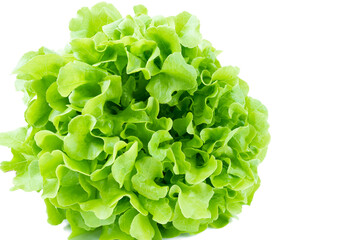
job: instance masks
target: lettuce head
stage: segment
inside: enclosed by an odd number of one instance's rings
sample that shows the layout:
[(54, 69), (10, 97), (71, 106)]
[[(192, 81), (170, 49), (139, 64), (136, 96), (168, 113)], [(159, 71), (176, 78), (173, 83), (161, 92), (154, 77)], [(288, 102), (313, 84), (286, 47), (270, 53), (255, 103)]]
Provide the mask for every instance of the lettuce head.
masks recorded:
[(270, 138), (268, 131), (267, 110), (259, 101), (248, 96), (249, 86), (238, 77), (239, 68), (230, 66), (221, 66), (217, 58), (219, 52), (207, 41), (201, 38), (199, 19), (187, 12), (169, 17), (158, 16), (150, 18), (145, 7), (140, 5), (134, 7), (134, 16), (122, 16), (112, 4), (100, 3), (90, 9), (85, 7), (78, 11), (78, 16), (70, 21), (71, 40), (63, 52), (55, 52), (45, 48), (26, 53), (21, 59), (15, 70), (17, 75), (16, 88), (24, 93), (26, 126), (0, 135), (0, 144), (11, 148), (13, 159), (1, 163), (1, 171), (16, 171), (13, 190), (36, 191), (41, 194), (46, 206), (49, 224), (57, 225), (67, 220), (71, 227), (71, 238), (95, 235), (102, 240), (124, 239), (155, 240), (174, 237), (184, 233), (196, 234), (209, 227), (220, 228), (229, 223), (230, 219), (240, 213), (243, 205), (249, 205), (260, 183), (256, 168), (264, 159)]

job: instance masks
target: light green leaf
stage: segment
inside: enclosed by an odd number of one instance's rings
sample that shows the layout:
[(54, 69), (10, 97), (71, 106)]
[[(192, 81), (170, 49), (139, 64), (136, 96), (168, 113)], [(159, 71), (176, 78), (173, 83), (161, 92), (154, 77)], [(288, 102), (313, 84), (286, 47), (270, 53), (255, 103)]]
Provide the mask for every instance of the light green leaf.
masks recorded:
[(200, 33), (200, 23), (198, 19), (194, 16), (187, 12), (182, 12), (175, 17), (175, 28), (180, 40), (180, 42), (184, 47), (191, 48), (197, 47), (202, 38), (201, 34)]
[[(96, 122), (96, 119), (90, 115), (84, 115), (82, 116), (78, 116), (72, 119), (69, 124), (69, 131), (68, 135), (64, 139), (64, 149), (68, 156), (76, 160), (91, 159), (95, 159), (103, 150), (103, 140), (99, 138), (92, 136), (91, 131), (94, 127)], [(86, 145), (82, 144), (85, 142), (89, 144)]]
[(60, 55), (52, 53), (47, 54), (35, 56), (30, 60), (23, 64), (13, 72), (17, 74), (19, 79), (30, 80), (40, 80), (44, 77), (49, 76), (57, 77), (60, 68), (66, 63), (64, 59)]
[(164, 60), (170, 55), (173, 53), (177, 52), (181, 53), (181, 47), (178, 36), (173, 28), (166, 26), (159, 26), (157, 27), (152, 27), (148, 28), (146, 33), (148, 38), (148, 39), (152, 40), (156, 42), (160, 50), (160, 54), (162, 58), (162, 60)]
[(24, 143), (27, 136), (27, 133), (28, 129), (24, 127), (9, 132), (1, 133), (0, 134), (0, 145), (12, 148), (20, 152), (22, 152), (30, 154), (32, 153), (32, 148), (25, 143)]
[(163, 198), (155, 201), (156, 200), (151, 200), (144, 197), (143, 198), (140, 194), (140, 201), (149, 212), (149, 213), (153, 215), (152, 219), (158, 223), (163, 224), (164, 224), (168, 223), (171, 219), (173, 214), (173, 210), (169, 204), (169, 200), (167, 198)]
[(66, 217), (65, 215), (65, 211), (64, 211), (61, 209), (57, 208), (47, 199), (45, 199), (46, 209), (48, 216), (48, 222), (52, 225), (57, 225), (61, 224)]
[(103, 26), (121, 18), (121, 16), (117, 9), (111, 4), (103, 2), (97, 4), (90, 9), (86, 7), (83, 8), (78, 11), (78, 17), (71, 20), (69, 27), (73, 39), (78, 38), (88, 38), (94, 36), (97, 32), (101, 31), (102, 27)]
[(157, 200), (166, 196), (169, 188), (168, 186), (160, 186), (154, 182), (155, 178), (163, 178), (162, 169), (162, 164), (158, 159), (149, 157), (144, 157), (137, 160), (135, 165), (137, 172), (132, 178), (132, 183), (135, 190), (142, 195), (152, 200)]
[(91, 231), (94, 229), (86, 225), (82, 216), (80, 213), (80, 212), (72, 210), (73, 209), (68, 209), (66, 212), (66, 218), (70, 224), (72, 233), (71, 234), (69, 237), (69, 239), (74, 239), (79, 238), (77, 239), (81, 240), (89, 239), (89, 236), (86, 237), (88, 238), (82, 239), (83, 236), (89, 233), (93, 234)]
[(184, 184), (180, 184), (181, 191), (179, 195), (179, 206), (184, 217), (189, 218), (195, 219), (210, 218), (211, 215), (208, 209), (210, 200), (214, 193), (213, 189), (205, 183), (200, 183), (192, 186), (188, 186)]
[(144, 216), (140, 214), (139, 214), (134, 217), (134, 218), (131, 225), (130, 232), (131, 236), (132, 236), (139, 240), (150, 240), (154, 237), (155, 233), (155, 232), (147, 216)]
[[(107, 178), (109, 175), (111, 171), (111, 168), (117, 156), (118, 152), (118, 151), (127, 146), (127, 143), (123, 141), (117, 141), (114, 145), (112, 154), (103, 166), (99, 169), (98, 169), (91, 173), (91, 180), (96, 181), (102, 180)], [(105, 145), (105, 153), (107, 150), (107, 142), (106, 138), (104, 139)]]
[(115, 206), (113, 206), (111, 207), (106, 205), (102, 199), (93, 199), (79, 204), (80, 208), (84, 211), (90, 211), (94, 213), (96, 217), (103, 220), (108, 218), (111, 217), (112, 214), (114, 210)]
[(165, 103), (169, 102), (174, 91), (187, 90), (192, 90), (196, 89), (197, 85), (196, 80), (196, 71), (192, 66), (187, 64), (183, 58), (180, 53), (173, 53), (166, 59), (160, 72), (160, 73), (152, 78), (146, 88), (150, 95), (157, 99), (161, 103)]
[(62, 68), (60, 70), (57, 82), (58, 82), (58, 90), (61, 96), (66, 97), (74, 90), (78, 87), (84, 84), (89, 83), (97, 83), (103, 80), (103, 78), (107, 76), (106, 72), (82, 62), (75, 61), (69, 63)]
[(62, 165), (57, 168), (56, 172), (58, 179), (60, 179), (60, 186), (58, 193), (56, 197), (58, 204), (63, 207), (66, 207), (86, 201), (89, 197), (89, 193), (88, 192), (84, 190), (80, 183), (80, 177), (78, 173), (70, 170), (66, 167)]
[(132, 44), (128, 52), (127, 51), (128, 57), (127, 73), (130, 74), (138, 72), (142, 72), (144, 76), (147, 80), (153, 76), (160, 72), (159, 66), (156, 64), (156, 60), (159, 60), (158, 57), (160, 55), (160, 51), (157, 47), (156, 41), (151, 41), (142, 39)]
[(182, 150), (182, 146), (181, 142), (175, 142), (171, 147), (171, 151), (168, 151), (167, 154), (167, 158), (171, 160), (174, 164), (173, 170), (175, 174), (184, 174), (190, 169), (191, 165), (190, 163), (185, 160), (186, 159), (186, 155), (184, 154)]
[(51, 108), (61, 112), (66, 111), (69, 102), (68, 98), (62, 97), (58, 91), (58, 86), (57, 82), (53, 82), (49, 87), (46, 92), (46, 100)]
[(187, 148), (183, 150), (185, 151), (184, 152), (187, 157), (186, 162), (190, 163), (190, 167), (185, 171), (185, 178), (188, 183), (192, 184), (196, 184), (200, 183), (204, 181), (214, 173), (217, 168), (217, 164), (214, 156), (212, 156), (205, 152), (197, 149)]
[(138, 148), (138, 144), (139, 143), (135, 142), (132, 145), (129, 149), (129, 150), (124, 153), (117, 158), (115, 160), (111, 170), (113, 174), (115, 180), (119, 183), (121, 188), (123, 186), (126, 179), (129, 178), (128, 175), (132, 170), (135, 164), (136, 157), (137, 157)]
[(120, 229), (124, 232), (128, 234), (130, 234), (130, 232), (131, 224), (133, 220), (138, 214), (138, 212), (134, 209), (128, 209), (124, 214), (120, 216), (119, 221), (118, 221)]
[(101, 219), (96, 216), (95, 213), (91, 212), (82, 211), (80, 212), (82, 217), (83, 218), (86, 225), (92, 228), (96, 228), (114, 223), (115, 221), (116, 216), (115, 215), (111, 215), (109, 218), (105, 219)]
[(148, 146), (150, 154), (155, 158), (159, 160), (163, 160), (166, 156), (167, 152), (170, 147), (169, 141), (172, 140), (172, 137), (168, 131), (164, 130), (159, 130), (153, 134), (149, 142)]
[(137, 196), (135, 193), (127, 191), (123, 189), (122, 188), (121, 190), (119, 185), (112, 176), (111, 174), (110, 174), (107, 179), (95, 182), (91, 182), (91, 184), (99, 190), (100, 195), (102, 199), (104, 199), (106, 205), (111, 206), (116, 205), (119, 201), (125, 197), (129, 198), (130, 203), (134, 209), (138, 212), (142, 213), (143, 215), (147, 215), (148, 213), (146, 209), (144, 209)]
[(176, 229), (181, 231), (193, 233), (199, 231), (199, 229), (201, 221), (199, 220), (188, 218), (184, 217), (180, 208), (179, 203), (177, 203), (175, 207), (175, 211), (174, 215), (173, 224)]
[(231, 86), (235, 86), (239, 81), (238, 75), (240, 71), (239, 68), (230, 66), (226, 66), (228, 67), (223, 67), (218, 69), (212, 76), (212, 81), (216, 81), (223, 82), (230, 85)]
[(139, 4), (141, 5), (136, 5), (133, 7), (135, 15), (140, 15), (142, 14), (147, 15), (148, 13), (148, 12), (147, 8), (143, 5)]
[(174, 120), (173, 128), (180, 136), (185, 134), (186, 133), (190, 134), (194, 134), (194, 127), (192, 122), (193, 118), (193, 115), (190, 111), (184, 118), (179, 118)]
[(16, 190), (21, 189), (27, 192), (36, 191), (37, 191), (41, 190), (43, 185), (43, 181), (39, 168), (39, 161), (37, 160), (32, 160), (27, 167), (27, 171), (20, 175), (16, 175), (16, 176), (13, 181), (14, 185), (13, 189), (11, 190)]
[(88, 100), (85, 104), (82, 113), (84, 114), (88, 114), (92, 115), (96, 117), (101, 117), (99, 116), (103, 115), (104, 107), (107, 101), (111, 101), (115, 104), (120, 102), (120, 98), (122, 94), (122, 86), (121, 77), (117, 76), (109, 76), (104, 79), (104, 81), (100, 83), (102, 93), (99, 95), (95, 97)]
[(71, 41), (71, 47), (77, 60), (90, 64), (90, 65), (95, 64), (101, 61), (101, 60), (104, 55), (104, 50), (100, 51), (96, 47), (94, 39), (88, 38), (78, 38)]
[(133, 240), (134, 238), (120, 230), (120, 229), (117, 223), (109, 225), (103, 227), (101, 235), (99, 239), (100, 240), (112, 240), (116, 239), (127, 240)]
[(34, 160), (37, 157), (31, 155), (23, 154), (14, 149), (11, 150), (13, 157), (11, 161), (5, 161), (1, 162), (0, 167), (0, 168), (3, 172), (16, 171), (18, 175), (19, 174), (23, 174), (26, 171), (27, 163), (30, 161)]
[(43, 192), (42, 196), (44, 199), (49, 198), (55, 198), (58, 191), (60, 186), (60, 182), (57, 173), (57, 168), (61, 165), (62, 165), (64, 161), (63, 158), (63, 153), (59, 151), (54, 151), (51, 153), (47, 152), (42, 155), (39, 160), (39, 166), (41, 175), (43, 178)]
[(41, 127), (45, 125), (47, 123), (51, 109), (47, 102), (46, 101), (43, 97), (40, 97), (35, 100), (34, 100), (30, 103), (28, 108), (25, 113), (25, 119), (27, 122), (29, 124), (36, 127)]
[(35, 140), (37, 145), (43, 150), (49, 152), (53, 151), (54, 150), (61, 150), (63, 147), (63, 141), (59, 136), (52, 132), (47, 130), (43, 130), (38, 132), (37, 132), (34, 137)]

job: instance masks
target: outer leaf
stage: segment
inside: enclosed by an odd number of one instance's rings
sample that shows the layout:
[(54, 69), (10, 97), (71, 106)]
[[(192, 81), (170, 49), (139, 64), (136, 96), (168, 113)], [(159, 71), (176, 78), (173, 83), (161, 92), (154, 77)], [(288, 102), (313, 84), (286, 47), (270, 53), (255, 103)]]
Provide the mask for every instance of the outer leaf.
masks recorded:
[(210, 156), (206, 153), (203, 151), (195, 149), (184, 149), (184, 153), (186, 154), (187, 158), (187, 162), (190, 163), (190, 166), (186, 172), (186, 174), (185, 178), (188, 183), (193, 184), (197, 184), (204, 181), (207, 178), (213, 174), (217, 168), (217, 164), (214, 156)]
[(97, 228), (101, 226), (109, 225), (113, 223), (114, 223), (116, 215), (113, 215), (106, 219), (100, 219), (92, 212), (88, 212), (82, 211), (80, 212), (82, 217), (83, 218), (86, 225), (92, 228)]
[(155, 233), (155, 232), (147, 216), (144, 216), (140, 214), (136, 215), (132, 222), (130, 230), (130, 234), (137, 239), (142, 240), (150, 240), (154, 237)]
[(88, 100), (85, 104), (84, 108), (82, 112), (84, 114), (90, 114), (96, 117), (101, 117), (99, 116), (103, 115), (104, 107), (107, 101), (110, 101), (114, 103), (119, 103), (121, 95), (122, 95), (122, 90), (121, 77), (117, 76), (107, 76), (101, 84), (101, 88), (102, 92), (101, 94), (93, 98)]
[(182, 12), (175, 17), (175, 28), (180, 40), (180, 42), (184, 47), (191, 48), (197, 47), (202, 38), (201, 34), (200, 33), (200, 23), (198, 19), (194, 16), (187, 12)]
[(65, 211), (64, 211), (61, 209), (56, 208), (48, 199), (45, 199), (46, 208), (48, 216), (48, 222), (52, 225), (58, 225), (62, 223), (65, 218)]
[[(90, 115), (85, 115), (83, 116), (79, 116), (71, 120), (69, 124), (69, 131), (68, 135), (64, 139), (64, 149), (67, 154), (72, 158), (77, 160), (90, 159), (94, 159), (102, 152), (103, 148), (103, 140), (100, 139), (91, 135), (91, 130), (95, 127), (96, 119)], [(83, 145), (84, 141), (88, 143), (88, 145)]]
[(51, 153), (46, 153), (41, 156), (39, 160), (39, 166), (41, 175), (43, 178), (43, 192), (42, 196), (44, 199), (49, 198), (55, 198), (60, 187), (60, 182), (56, 171), (59, 165), (63, 164), (63, 156), (62, 152), (58, 151), (55, 151)]
[(45, 125), (47, 123), (51, 109), (50, 107), (44, 98), (40, 97), (37, 99), (32, 101), (29, 106), (25, 113), (25, 118), (27, 122), (28, 123), (33, 126), (37, 127), (41, 127)]
[(104, 226), (100, 237), (99, 240), (112, 240), (116, 239), (127, 240), (133, 240), (134, 238), (120, 230), (118, 224), (111, 224), (113, 225)]
[(62, 97), (66, 97), (75, 89), (80, 86), (87, 83), (96, 83), (102, 80), (107, 74), (107, 73), (97, 68), (91, 66), (81, 62), (75, 61), (70, 63), (69, 63), (60, 70), (58, 80), (58, 90)]
[(187, 113), (186, 117), (182, 118), (175, 119), (174, 121), (174, 125), (173, 127), (174, 129), (180, 136), (185, 134), (186, 133), (190, 134), (194, 134), (194, 127), (192, 122), (193, 118), (193, 114), (190, 112), (188, 113)]
[(8, 147), (10, 147), (21, 152), (27, 153), (31, 153), (32, 152), (32, 148), (26, 144), (24, 143), (27, 136), (27, 133), (28, 129), (26, 128), (20, 128), (13, 131), (8, 132), (4, 133), (0, 133), (0, 145)]
[(162, 160), (164, 159), (168, 150), (170, 146), (169, 144), (165, 144), (169, 141), (172, 140), (172, 137), (169, 132), (168, 132), (164, 130), (160, 130), (156, 132), (155, 132), (151, 138), (148, 145), (149, 151), (152, 156), (157, 159)]
[(89, 196), (88, 192), (84, 190), (80, 183), (80, 177), (78, 173), (74, 172), (63, 166), (59, 166), (57, 170), (57, 176), (60, 180), (60, 182), (61, 188), (60, 188), (56, 197), (58, 204), (62, 207), (66, 207), (83, 202), (87, 200)]
[(133, 219), (138, 215), (138, 212), (134, 209), (128, 209), (124, 214), (120, 216), (119, 221), (119, 226), (122, 231), (128, 234), (130, 234), (130, 230)]
[(49, 87), (46, 92), (46, 100), (51, 108), (52, 108), (58, 111), (66, 111), (67, 107), (68, 103), (69, 105), (69, 100), (66, 98), (62, 97), (58, 91), (58, 86), (57, 82), (53, 82)]
[(160, 50), (160, 53), (163, 60), (165, 60), (170, 54), (181, 51), (181, 48), (178, 36), (173, 28), (166, 26), (160, 26), (156, 27), (152, 27), (148, 28), (146, 33), (148, 38), (156, 42)]
[(50, 152), (54, 150), (61, 150), (63, 147), (63, 142), (61, 138), (52, 132), (47, 130), (43, 130), (38, 132), (35, 134), (35, 139), (36, 143), (39, 147), (45, 151), (46, 151)]
[(228, 66), (228, 67), (219, 68), (213, 75), (212, 77), (213, 81), (218, 80), (216, 81), (224, 82), (232, 86), (235, 86), (239, 81), (240, 80), (237, 76), (239, 73), (239, 68), (235, 67)]
[(14, 190), (21, 189), (28, 192), (33, 191), (38, 191), (42, 189), (43, 181), (41, 175), (40, 176), (39, 164), (38, 160), (34, 160), (29, 163), (29, 164), (27, 168), (27, 171), (20, 175), (18, 175), (13, 179), (14, 187), (11, 189)]
[(178, 203), (177, 203), (175, 207), (175, 212), (173, 222), (174, 227), (178, 230), (191, 233), (198, 232), (199, 230), (200, 224), (201, 222), (202, 221), (188, 218), (185, 218), (182, 212)]
[(137, 170), (137, 174), (132, 177), (132, 181), (134, 189), (142, 195), (152, 200), (157, 200), (166, 196), (169, 188), (168, 186), (162, 186), (162, 187), (155, 183), (155, 178), (163, 178), (162, 170), (162, 166), (159, 160), (149, 157), (143, 157), (136, 162), (135, 166)]
[(209, 209), (208, 211), (209, 202), (214, 193), (212, 188), (208, 185), (204, 183), (200, 183), (192, 186), (181, 185), (181, 191), (179, 195), (179, 206), (184, 217), (188, 218), (197, 219), (207, 218), (211, 217)]
[(111, 206), (115, 205), (121, 200), (126, 197), (129, 198), (130, 203), (136, 211), (142, 213), (143, 215), (147, 215), (148, 213), (146, 209), (144, 209), (137, 196), (135, 193), (120, 189), (119, 185), (112, 176), (111, 173), (106, 180), (104, 180), (96, 182), (92, 182), (92, 186), (93, 184), (99, 191), (101, 198), (105, 200), (106, 205)]
[(134, 166), (137, 155), (138, 149), (138, 144), (139, 143), (135, 142), (134, 143), (128, 151), (116, 158), (112, 167), (112, 171), (114, 178), (120, 185), (120, 187), (122, 187), (129, 174), (132, 170)]
[(148, 13), (148, 11), (146, 7), (142, 5), (137, 5), (133, 7), (135, 15), (140, 15), (142, 14), (147, 15)]
[(144, 197), (140, 197), (140, 199), (145, 208), (153, 215), (153, 220), (159, 223), (164, 224), (165, 224), (171, 220), (173, 214), (173, 210), (169, 204), (169, 200), (167, 198), (163, 198), (156, 201), (148, 199)]
[(97, 218), (101, 219), (105, 219), (110, 218), (114, 210), (115, 206), (111, 207), (107, 206), (102, 199), (94, 199), (79, 204), (81, 209), (84, 211), (90, 211), (94, 213)]
[(121, 18), (120, 14), (115, 7), (111, 4), (105, 3), (103, 2), (96, 5), (90, 9), (88, 8), (83, 8), (78, 11), (78, 17), (71, 20), (69, 27), (71, 34), (72, 38), (77, 38), (90, 37), (94, 36), (97, 32), (101, 31), (102, 26), (103, 26), (116, 20)]
[(23, 174), (26, 170), (27, 165), (28, 161), (31, 161), (36, 158), (35, 157), (30, 155), (23, 154), (19, 152), (14, 149), (12, 149), (12, 151), (13, 157), (11, 161), (7, 161), (1, 162), (0, 169), (4, 172), (12, 171), (16, 171), (19, 174)]
[(190, 65), (186, 64), (184, 59), (180, 53), (173, 53), (166, 59), (160, 72), (160, 73), (152, 78), (146, 88), (147, 91), (161, 103), (165, 103), (169, 102), (174, 91), (187, 90), (193, 90), (197, 87), (196, 78), (196, 72), (194, 68)]
[(16, 69), (14, 73), (18, 73), (18, 78), (26, 80), (40, 80), (44, 77), (48, 76), (52, 76), (56, 77), (59, 73), (59, 69), (65, 64), (65, 60), (60, 56), (58, 54), (54, 54), (50, 53), (52, 54), (40, 55), (36, 56), (32, 58), (27, 62)]

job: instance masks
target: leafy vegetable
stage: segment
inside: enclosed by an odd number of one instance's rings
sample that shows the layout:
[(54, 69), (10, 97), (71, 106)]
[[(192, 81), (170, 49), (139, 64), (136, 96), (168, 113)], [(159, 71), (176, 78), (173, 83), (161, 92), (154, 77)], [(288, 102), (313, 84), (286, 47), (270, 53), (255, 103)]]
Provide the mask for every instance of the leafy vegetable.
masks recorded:
[(69, 239), (94, 236), (102, 240), (123, 239), (155, 240), (187, 233), (195, 234), (204, 230), (209, 226), (217, 228), (225, 226), (231, 218), (240, 212), (243, 205), (249, 205), (260, 182), (257, 172), (257, 165), (264, 159), (270, 138), (268, 131), (267, 110), (260, 102), (249, 97), (247, 84), (238, 77), (239, 69), (231, 66), (222, 67), (216, 57), (218, 53), (201, 35), (199, 20), (185, 11), (174, 17), (148, 17), (146, 7), (139, 5), (134, 7), (135, 16), (122, 17), (112, 4), (100, 3), (90, 9), (82, 8), (70, 23), (72, 41), (63, 53), (56, 53), (45, 48), (25, 54), (14, 71), (17, 75), (16, 88), (24, 92), (24, 101), (28, 108), (25, 113), (27, 126), (14, 131), (0, 134), (0, 144), (11, 148), (13, 160), (0, 163), (3, 172), (16, 171), (13, 189), (42, 192), (49, 218), (48, 223), (58, 225), (66, 219), (73, 229)]

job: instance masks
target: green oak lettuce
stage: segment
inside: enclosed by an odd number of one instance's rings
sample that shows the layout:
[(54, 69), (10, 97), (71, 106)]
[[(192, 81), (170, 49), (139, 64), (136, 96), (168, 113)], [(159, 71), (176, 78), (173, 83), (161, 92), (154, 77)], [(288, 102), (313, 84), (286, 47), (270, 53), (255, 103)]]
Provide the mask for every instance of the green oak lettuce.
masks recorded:
[(267, 110), (259, 101), (248, 96), (248, 85), (238, 77), (239, 69), (231, 66), (222, 67), (217, 59), (218, 53), (208, 41), (201, 39), (199, 20), (185, 11), (174, 17), (148, 16), (146, 7), (139, 5), (134, 7), (135, 16), (122, 16), (112, 4), (100, 3), (90, 9), (82, 8), (70, 23), (71, 41), (62, 53), (57, 53), (45, 48), (24, 54), (15, 70), (17, 75), (16, 88), (24, 93), (24, 101), (27, 106), (25, 114), (27, 126), (10, 132), (0, 134), (0, 144), (11, 148), (13, 160), (1, 162), (1, 171), (16, 171), (13, 189), (41, 192), (46, 206), (50, 224), (57, 225), (66, 220), (71, 226), (72, 232), (69, 239), (79, 236), (98, 236), (102, 240), (124, 239), (155, 240), (174, 237), (183, 233), (197, 234), (209, 227), (220, 228), (229, 223), (230, 219), (241, 212), (242, 206), (250, 204), (260, 182), (256, 168), (264, 158), (270, 138), (268, 131)]

